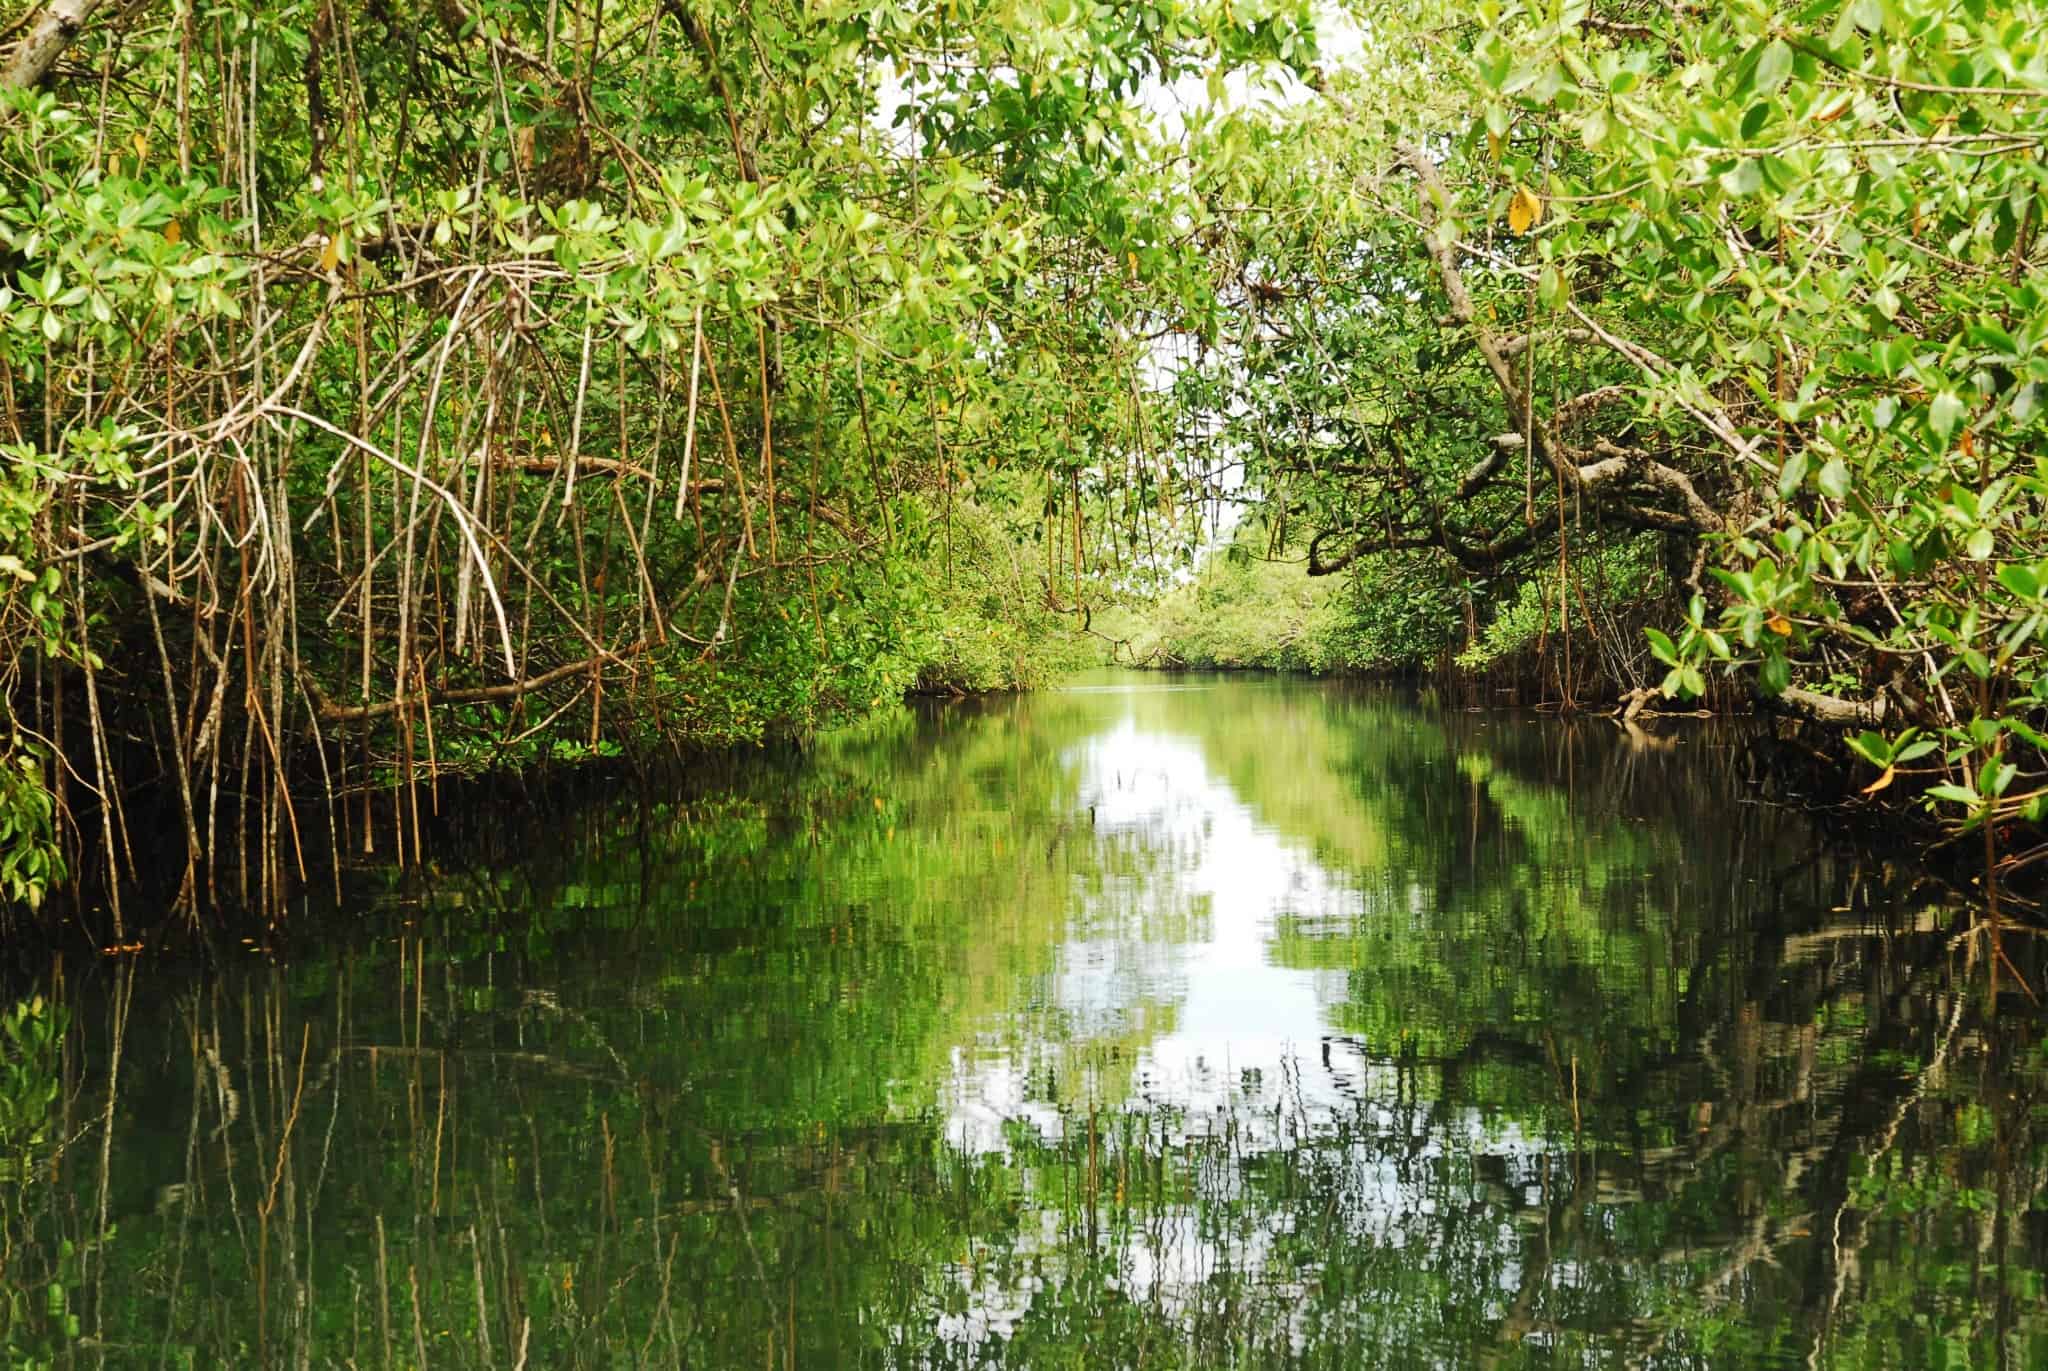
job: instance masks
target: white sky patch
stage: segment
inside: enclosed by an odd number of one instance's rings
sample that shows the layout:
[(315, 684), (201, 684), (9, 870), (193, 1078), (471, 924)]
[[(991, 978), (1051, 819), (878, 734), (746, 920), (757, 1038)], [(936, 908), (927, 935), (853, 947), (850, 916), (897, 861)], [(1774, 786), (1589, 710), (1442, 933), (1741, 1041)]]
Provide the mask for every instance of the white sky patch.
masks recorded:
[[(1279, 109), (1308, 101), (1315, 93), (1287, 68), (1276, 63), (1230, 70), (1213, 82), (1208, 73), (1189, 73), (1167, 83), (1147, 76), (1131, 99), (1134, 107), (1150, 116), (1149, 125), (1166, 145), (1184, 145), (1190, 120), (1199, 113), (1217, 115), (1257, 108)], [(893, 65), (881, 70), (869, 123), (883, 138), (885, 147), (901, 156), (917, 156), (919, 149), (915, 118), (900, 119), (903, 110), (936, 93), (936, 88), (922, 91), (908, 73)], [(1350, 63), (1363, 52), (1366, 37), (1354, 18), (1339, 6), (1324, 4), (1316, 11), (1317, 64), (1326, 68)], [(1015, 72), (1005, 66), (989, 69), (993, 79), (1015, 85)]]

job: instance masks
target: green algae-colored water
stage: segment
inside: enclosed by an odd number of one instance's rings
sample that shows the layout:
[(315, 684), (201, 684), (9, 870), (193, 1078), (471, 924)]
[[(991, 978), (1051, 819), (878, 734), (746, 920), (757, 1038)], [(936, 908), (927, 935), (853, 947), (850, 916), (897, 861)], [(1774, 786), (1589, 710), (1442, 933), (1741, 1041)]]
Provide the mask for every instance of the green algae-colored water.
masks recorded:
[[(2040, 1016), (2012, 986), (1995, 1003), (1968, 914), (1886, 854), (1831, 845), (1750, 787), (1751, 735), (1701, 723), (1634, 738), (1607, 721), (1445, 711), (1401, 692), (1267, 679), (1118, 676), (1015, 699), (924, 706), (723, 775), (495, 815), (413, 878), (357, 869), (338, 909), (299, 911), (277, 947), (203, 975), (148, 966), (45, 979), (70, 1032), (42, 1047), (33, 1025), (0, 1035), (0, 1351), (11, 1366), (398, 1367), (2028, 1367), (2048, 1364), (2048, 1061)], [(2041, 984), (2043, 938), (2007, 934), (2014, 970)]]

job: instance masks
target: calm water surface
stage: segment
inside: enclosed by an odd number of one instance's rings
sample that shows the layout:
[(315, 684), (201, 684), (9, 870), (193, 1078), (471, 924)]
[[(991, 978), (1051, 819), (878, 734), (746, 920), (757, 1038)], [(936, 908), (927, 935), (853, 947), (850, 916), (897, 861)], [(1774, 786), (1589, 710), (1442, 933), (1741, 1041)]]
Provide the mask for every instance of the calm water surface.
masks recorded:
[[(2014, 993), (1993, 1008), (1967, 917), (1909, 868), (1824, 842), (1793, 814), (1754, 802), (1744, 734), (1701, 725), (1633, 739), (1608, 722), (1446, 712), (1408, 696), (1335, 684), (1118, 676), (1016, 700), (920, 708), (680, 792), (606, 795), (561, 817), (519, 806), (413, 881), (362, 867), (340, 910), (302, 914), (291, 943), (203, 977), (148, 968), (44, 981), (70, 1013), (70, 1033), (47, 1047), (18, 1022), (1, 1037), (0, 1348), (8, 1365), (418, 1367), (2024, 1367), (2048, 1365), (2048, 1069), (2039, 1014)], [(2042, 983), (2042, 938), (2007, 937), (2017, 970)]]

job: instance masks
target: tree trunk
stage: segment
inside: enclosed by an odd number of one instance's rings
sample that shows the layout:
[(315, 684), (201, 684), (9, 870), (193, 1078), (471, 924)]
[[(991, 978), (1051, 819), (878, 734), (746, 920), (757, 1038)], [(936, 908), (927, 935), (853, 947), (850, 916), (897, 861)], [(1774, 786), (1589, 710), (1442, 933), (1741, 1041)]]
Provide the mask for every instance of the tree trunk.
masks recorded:
[(0, 70), (0, 89), (14, 90), (31, 88), (38, 84), (95, 13), (104, 6), (106, 0), (51, 0), (31, 22), (26, 33)]

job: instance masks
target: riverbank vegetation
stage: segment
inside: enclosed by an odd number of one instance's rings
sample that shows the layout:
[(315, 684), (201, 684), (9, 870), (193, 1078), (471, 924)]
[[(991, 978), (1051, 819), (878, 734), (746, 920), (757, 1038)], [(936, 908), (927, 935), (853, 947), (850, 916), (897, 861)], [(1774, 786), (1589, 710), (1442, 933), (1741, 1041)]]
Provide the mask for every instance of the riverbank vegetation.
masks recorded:
[[(1265, 552), (1353, 582), (1351, 640), (1384, 639), (1349, 667), (1485, 666), (1524, 651), (1546, 659), (1553, 702), (1649, 686), (1697, 698), (1717, 679), (1841, 736), (1870, 788), (1923, 798), (2003, 876), (2025, 872), (2045, 854), (2027, 835), (2042, 813), (2042, 380), (2040, 173), (2048, 68), (2028, 7), (1873, 1), (1805, 6), (1509, 5), (1368, 7), (1363, 52), (1266, 131), (1259, 158), (1240, 164), (1233, 250), (1245, 285), (1239, 342), (1176, 378), (1195, 411), (1228, 416), (1216, 437), (1238, 456), (1265, 523)], [(1433, 583), (1461, 613), (1400, 627)]]
[[(1648, 626), (1649, 684), (1694, 697), (1725, 671), (1766, 701), (1848, 735), (1876, 791), (1895, 786), (1932, 796), (1956, 834), (1981, 833), (1984, 862), (2011, 874), (2042, 855), (1998, 846), (2004, 824), (2041, 816), (2041, 405), (2043, 309), (2038, 167), (2048, 69), (2029, 8), (1873, 0), (1804, 6), (1497, 5), (1373, 7), (1361, 59), (1272, 129), (1262, 158), (1244, 165), (1237, 234), (1247, 313), (1239, 348), (1179, 377), (1205, 411), (1224, 414), (1265, 511), (1291, 525), (1310, 574), (1378, 576), (1371, 559), (1418, 550), (1473, 599), (1479, 631), (1462, 651), (1525, 638), (1531, 604), (1556, 628), (1555, 648), (1587, 654), (1603, 636), (1600, 611), (1650, 587), (1640, 572), (1610, 599), (1592, 566), (1655, 546), (1666, 586), (1663, 623)], [(1401, 595), (1364, 598), (1369, 619)]]
[[(1042, 683), (1096, 642), (1202, 664), (1451, 671), (1525, 683), (1565, 707), (1627, 691), (1749, 697), (1813, 724), (1877, 799), (1928, 805), (2002, 885), (2048, 858), (2048, 651), (2041, 143), (2048, 140), (2048, 10), (1956, 0), (1826, 0), (1698, 8), (1619, 0), (1506, 3), (723, 4), (713, 0), (442, 0), (429, 6), (46, 2), (22, 6), (0, 40), (0, 893), (19, 924), (56, 889), (116, 943), (146, 908), (266, 911), (351, 853), (413, 863), (443, 777), (811, 732), (914, 690), (966, 691)], [(1139, 630), (1112, 614), (1164, 591), (1163, 609)]]
[(1171, 244), (1200, 203), (1165, 175), (1156, 129), (1129, 97), (1138, 85), (1309, 54), (1291, 11), (1238, 21), (1226, 6), (1006, 9), (618, 4), (127, 6), (56, 0), (16, 15), (0, 80), (0, 440), (0, 640), (6, 724), (0, 771), (0, 891), (19, 912), (71, 877), (105, 938), (125, 938), (124, 894), (185, 911), (268, 907), (345, 852), (414, 861), (440, 777), (602, 754), (800, 734), (922, 688), (1031, 685), (1073, 654), (1053, 624), (1079, 607), (1090, 553), (1081, 482), (1115, 465), (1151, 536), (1180, 542), (1169, 452), (1140, 457), (1136, 310), (1162, 286), (1193, 300), (1206, 288)]
[(1406, 550), (1366, 553), (1340, 575), (1311, 576), (1300, 557), (1267, 546), (1262, 535), (1242, 531), (1228, 546), (1212, 552), (1195, 575), (1141, 606), (1110, 615), (1104, 630), (1112, 638), (1111, 661), (1140, 667), (1278, 671), (1429, 679), (1458, 689), (1492, 681), (1532, 702), (1596, 705), (1653, 677), (1658, 668), (1644, 633), (1672, 603), (1653, 538), (1623, 538), (1585, 550), (1566, 576), (1546, 564), (1499, 584), (1462, 576), (1425, 552)]

